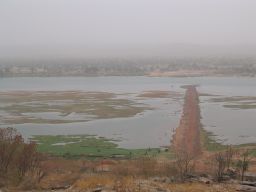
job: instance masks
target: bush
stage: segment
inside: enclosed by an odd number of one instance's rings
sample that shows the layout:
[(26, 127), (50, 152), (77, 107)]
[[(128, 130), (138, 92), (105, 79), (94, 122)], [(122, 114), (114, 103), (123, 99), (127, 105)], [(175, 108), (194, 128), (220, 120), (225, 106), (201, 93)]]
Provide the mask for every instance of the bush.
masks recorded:
[(244, 150), (246, 151), (241, 151), (240, 155), (240, 159), (237, 161), (236, 166), (238, 168), (240, 175), (241, 182), (242, 181), (244, 181), (244, 176), (246, 171), (248, 170), (249, 166), (250, 158), (249, 154), (250, 154), (248, 149)]
[(18, 184), (21, 182), (24, 177), (33, 176), (34, 177), (38, 176), (41, 171), (39, 166), (40, 162), (40, 155), (36, 149), (36, 144), (33, 142), (25, 143), (22, 137), (17, 131), (16, 129), (8, 127), (9, 128), (0, 128), (0, 176), (6, 183), (10, 183), (10, 182)]
[(185, 181), (186, 177), (192, 173), (194, 169), (194, 158), (191, 154), (186, 151), (180, 150), (176, 151), (175, 152), (175, 164), (176, 168), (180, 181)]
[(148, 177), (153, 176), (155, 175), (157, 170), (156, 169), (157, 163), (156, 159), (148, 157), (141, 157), (143, 158), (139, 158), (136, 163), (136, 166), (139, 172), (142, 176)]
[(216, 179), (218, 182), (222, 181), (223, 177), (225, 173), (225, 168), (226, 170), (227, 163), (226, 159), (225, 154), (224, 152), (217, 152), (215, 155), (214, 153), (213, 162), (215, 165), (214, 171), (214, 175)]

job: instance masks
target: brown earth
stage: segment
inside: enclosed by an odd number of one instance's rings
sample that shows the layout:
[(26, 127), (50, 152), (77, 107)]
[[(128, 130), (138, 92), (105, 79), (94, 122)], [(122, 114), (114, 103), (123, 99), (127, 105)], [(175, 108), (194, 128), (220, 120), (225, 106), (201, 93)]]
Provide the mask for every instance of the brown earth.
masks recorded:
[(186, 91), (184, 100), (183, 113), (181, 118), (180, 123), (173, 137), (173, 146), (176, 152), (177, 151), (182, 151), (192, 156), (196, 156), (200, 154), (201, 153), (200, 132), (200, 117), (199, 100), (197, 91), (195, 86), (189, 85), (191, 86), (186, 86)]
[(138, 97), (153, 98), (171, 98), (180, 97), (181, 95), (181, 93), (173, 91), (165, 91), (157, 90), (154, 90), (150, 91), (146, 91), (137, 96)]
[[(153, 191), (178, 192), (184, 192), (188, 191), (195, 192), (221, 192), (219, 191), (235, 192), (235, 186), (231, 184), (221, 184), (215, 183), (207, 184), (203, 182), (195, 181), (188, 183), (183, 183), (173, 182), (171, 178), (177, 174), (172, 168), (170, 162), (161, 162), (151, 159), (121, 160), (101, 160), (93, 161), (81, 160), (50, 159), (43, 163), (45, 175), (37, 187), (40, 190), (32, 190), (35, 191), (42, 191), (46, 192), (50, 191), (67, 192), (80, 192), (84, 191), (87, 192), (97, 191), (97, 189), (107, 192), (138, 191), (144, 192)], [(102, 166), (108, 166), (109, 170), (102, 169)], [(19, 190), (15, 189), (12, 191), (23, 191), (20, 187)]]

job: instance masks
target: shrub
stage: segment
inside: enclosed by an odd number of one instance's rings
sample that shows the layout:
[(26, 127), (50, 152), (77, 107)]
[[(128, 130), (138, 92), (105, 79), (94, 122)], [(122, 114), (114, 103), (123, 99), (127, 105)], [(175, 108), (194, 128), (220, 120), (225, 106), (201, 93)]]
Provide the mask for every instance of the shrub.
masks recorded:
[(215, 155), (214, 153), (213, 162), (215, 164), (214, 171), (214, 175), (216, 179), (218, 182), (222, 181), (225, 171), (227, 164), (225, 153), (221, 152), (217, 152)]
[(20, 183), (25, 176), (33, 176), (33, 178), (41, 175), (40, 164), (40, 159), (41, 155), (37, 152), (36, 148), (36, 144), (33, 142), (26, 143), (22, 137), (17, 131), (16, 129), (8, 127), (9, 128), (0, 128), (0, 177), (7, 183), (11, 182)]
[(246, 171), (248, 170), (249, 166), (250, 158), (249, 153), (250, 155), (249, 150), (244, 150), (246, 151), (242, 151), (240, 154), (240, 159), (237, 161), (236, 166), (238, 168), (240, 175), (241, 181), (244, 181), (244, 176)]
[(188, 175), (192, 173), (194, 168), (194, 157), (189, 153), (186, 151), (180, 150), (175, 152), (175, 164), (176, 168), (180, 181), (184, 181)]

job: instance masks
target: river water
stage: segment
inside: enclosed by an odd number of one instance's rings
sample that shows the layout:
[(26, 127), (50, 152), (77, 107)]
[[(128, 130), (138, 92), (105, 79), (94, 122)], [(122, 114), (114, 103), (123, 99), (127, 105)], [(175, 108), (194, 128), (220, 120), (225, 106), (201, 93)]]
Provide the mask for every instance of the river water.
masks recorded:
[[(185, 78), (151, 77), (47, 77), (43, 78), (35, 77), (21, 77), (17, 78), (0, 78), (0, 91), (68, 91), (72, 90), (81, 91), (101, 91), (117, 93), (128, 93), (139, 94), (144, 91), (154, 90), (171, 91), (177, 91), (183, 94), (184, 90), (179, 86), (191, 84), (198, 84), (198, 92), (216, 95), (223, 97), (230, 96), (252, 96), (256, 97), (256, 78), (234, 77), (199, 77)], [(91, 134), (120, 140), (118, 143), (120, 147), (131, 148), (140, 148), (157, 147), (169, 145), (174, 130), (178, 125), (182, 110), (183, 101), (170, 98), (160, 98), (156, 99), (151, 98), (141, 101), (157, 109), (151, 110), (135, 116), (127, 118), (99, 119), (86, 122), (58, 124), (28, 124), (8, 125), (16, 128), (22, 133), (24, 137), (29, 137), (33, 135), (52, 134), (50, 135), (67, 134)], [(202, 120), (201, 121), (205, 129), (212, 132), (218, 140), (226, 144), (256, 143), (256, 109), (239, 109), (225, 108), (222, 103), (211, 102), (210, 98), (218, 97), (209, 95), (200, 97), (200, 104)]]

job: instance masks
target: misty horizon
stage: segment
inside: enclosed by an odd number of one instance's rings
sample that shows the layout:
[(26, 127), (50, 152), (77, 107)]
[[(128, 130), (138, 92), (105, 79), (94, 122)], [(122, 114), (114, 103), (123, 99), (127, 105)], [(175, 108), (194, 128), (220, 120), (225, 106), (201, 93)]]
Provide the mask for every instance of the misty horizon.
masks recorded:
[(54, 46), (46, 47), (48, 46), (37, 45), (9, 47), (7, 46), (2, 50), (0, 54), (0, 58), (5, 59), (41, 59), (45, 58), (60, 59), (74, 59), (79, 58), (83, 59), (104, 58), (146, 58), (186, 58), (193, 57), (191, 58), (202, 57), (222, 57), (241, 58), (245, 58), (249, 57), (254, 58), (256, 50), (256, 45), (242, 45), (244, 44), (236, 45), (213, 45), (191, 44), (169, 44), (155, 45), (151, 44), (141, 45), (110, 45), (101, 46), (69, 45), (64, 45)]
[(0, 2), (0, 22), (1, 26), (0, 37), (0, 58), (29, 58), (58, 57), (62, 58), (113, 57), (167, 57), (171, 56), (175, 57), (198, 56), (254, 56), (256, 49), (256, 25), (254, 21), (256, 17), (256, 2), (247, 0), (218, 0), (214, 1), (208, 0), (197, 0), (189, 1), (179, 0), (164, 1), (166, 0), (157, 1), (153, 0), (125, 1), (110, 0), (106, 2), (95, 0), (77, 0), (73, 1), (63, 0), (50, 1), (50, 0), (39, 1), (27, 0), (22, 1), (14, 0), (12, 1), (4, 0)]

